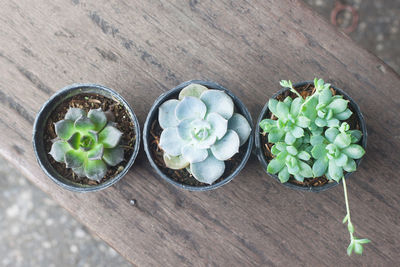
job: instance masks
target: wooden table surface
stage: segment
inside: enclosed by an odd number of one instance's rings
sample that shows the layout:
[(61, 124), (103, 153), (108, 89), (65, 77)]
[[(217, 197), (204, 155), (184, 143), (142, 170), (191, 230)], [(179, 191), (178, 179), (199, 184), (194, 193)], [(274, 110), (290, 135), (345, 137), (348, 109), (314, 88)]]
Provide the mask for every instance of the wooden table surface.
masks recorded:
[[(400, 77), (379, 59), (359, 47), (312, 11), (301, 0), (279, 0), (247, 1), (243, 0), (187, 1), (68, 0), (9, 0), (0, 2), (0, 153), (25, 174), (28, 179), (51, 196), (78, 219), (135, 265), (146, 266), (193, 266), (328, 265), (333, 266), (362, 265), (381, 266), (400, 262), (400, 188), (399, 184), (400, 150)], [(372, 243), (365, 246), (364, 256), (346, 257), (346, 249), (349, 239), (346, 227), (341, 222), (345, 214), (343, 190), (340, 186), (320, 194), (294, 191), (286, 188), (266, 175), (255, 157), (251, 157), (245, 169), (230, 183), (216, 191), (195, 193), (180, 190), (161, 180), (151, 168), (142, 148), (130, 173), (113, 187), (100, 192), (84, 194), (68, 192), (60, 188), (44, 175), (36, 162), (31, 145), (32, 126), (36, 113), (49, 96), (66, 85), (76, 82), (92, 82), (102, 84), (118, 91), (131, 103), (142, 125), (153, 102), (160, 94), (186, 80), (203, 79), (216, 81), (234, 92), (247, 106), (255, 120), (268, 98), (279, 89), (278, 81), (285, 78), (294, 81), (310, 80), (316, 76), (324, 78), (349, 93), (359, 104), (367, 122), (369, 136), (367, 153), (359, 169), (348, 181), (350, 205), (357, 235), (371, 239)], [(130, 199), (136, 199), (137, 205), (130, 205)]]

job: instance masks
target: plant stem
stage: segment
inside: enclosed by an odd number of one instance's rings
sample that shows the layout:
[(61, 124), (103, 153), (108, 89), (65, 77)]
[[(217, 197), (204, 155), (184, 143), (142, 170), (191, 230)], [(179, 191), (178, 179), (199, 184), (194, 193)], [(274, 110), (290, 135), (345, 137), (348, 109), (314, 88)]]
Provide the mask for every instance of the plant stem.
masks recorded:
[(291, 88), (290, 92), (291, 91), (297, 95), (298, 97), (302, 97), (292, 86)]
[[(350, 211), (348, 199), (347, 190), (346, 181), (344, 177), (341, 179), (343, 180), (343, 184), (345, 200), (347, 215), (347, 219), (348, 225), (351, 224)], [(353, 233), (349, 231), (351, 239), (353, 239)]]

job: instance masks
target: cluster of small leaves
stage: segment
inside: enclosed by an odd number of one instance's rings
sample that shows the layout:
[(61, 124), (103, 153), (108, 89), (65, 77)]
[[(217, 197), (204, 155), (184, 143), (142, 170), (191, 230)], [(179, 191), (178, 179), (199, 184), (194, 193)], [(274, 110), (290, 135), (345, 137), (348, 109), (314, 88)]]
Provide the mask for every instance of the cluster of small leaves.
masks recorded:
[(70, 108), (65, 115), (64, 119), (55, 123), (55, 130), (57, 137), (53, 142), (51, 149), (49, 153), (57, 162), (65, 163), (67, 168), (71, 168), (75, 174), (81, 177), (86, 177), (92, 180), (100, 181), (107, 173), (108, 166), (115, 166), (123, 160), (124, 156), (124, 149), (118, 145), (123, 134), (115, 126), (112, 113), (105, 113), (100, 108), (91, 110), (86, 114), (84, 110), (77, 108)]
[[(326, 176), (329, 180), (340, 181), (344, 176), (344, 171), (351, 172), (356, 171), (356, 164), (355, 159), (360, 159), (365, 153), (363, 147), (357, 144), (362, 136), (361, 131), (352, 129), (345, 120), (349, 119), (352, 113), (348, 106), (349, 101), (344, 99), (342, 95), (333, 95), (330, 84), (316, 78), (314, 82), (315, 93), (304, 98), (294, 89), (291, 81), (280, 81), (281, 86), (286, 87), (297, 96), (293, 99), (289, 96), (282, 101), (270, 99), (267, 106), (273, 115), (270, 119), (263, 119), (259, 125), (264, 134), (268, 133), (268, 142), (273, 144), (271, 151), (273, 158), (267, 166), (267, 172), (277, 174), (282, 183), (287, 182), (292, 175), (297, 181), (303, 182), (305, 178)], [(354, 228), (350, 221), (350, 212), (347, 208), (348, 213), (345, 219), (349, 224), (351, 242), (348, 250), (349, 256), (353, 250), (359, 255), (362, 251), (362, 244), (369, 243), (368, 239), (358, 239), (353, 236)], [(346, 201), (346, 206), (348, 209), (347, 191), (345, 191)]]
[(246, 142), (251, 132), (251, 128), (246, 118), (240, 114), (234, 112), (234, 103), (230, 96), (224, 92), (219, 90), (210, 89), (199, 84), (191, 84), (181, 90), (178, 99), (172, 99), (165, 102), (159, 107), (158, 120), (163, 131), (160, 137), (160, 141), (159, 145), (164, 152), (164, 161), (167, 167), (173, 169), (181, 169), (185, 168), (199, 181), (204, 183), (211, 184), (223, 175), (225, 168), (225, 161), (229, 159), (239, 151), (239, 147)]

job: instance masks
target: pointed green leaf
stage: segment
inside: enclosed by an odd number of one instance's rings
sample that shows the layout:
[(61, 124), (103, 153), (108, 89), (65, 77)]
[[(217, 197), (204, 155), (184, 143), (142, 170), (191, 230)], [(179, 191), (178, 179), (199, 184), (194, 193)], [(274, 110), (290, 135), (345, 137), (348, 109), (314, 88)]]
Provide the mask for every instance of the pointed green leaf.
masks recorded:
[(321, 135), (312, 135), (310, 138), (310, 142), (312, 146), (314, 146), (318, 144), (322, 144), (324, 142), (325, 138)]
[(88, 117), (94, 125), (94, 129), (95, 131), (99, 131), (103, 129), (107, 123), (107, 118), (104, 112), (103, 112), (100, 107), (99, 109), (91, 109), (88, 113)]
[(344, 132), (342, 132), (337, 135), (334, 141), (334, 144), (341, 148), (345, 148), (349, 146), (351, 143), (351, 135)]
[(343, 167), (347, 164), (348, 160), (347, 154), (346, 156), (344, 153), (341, 153), (335, 160), (336, 165), (342, 167)]
[(348, 229), (349, 233), (354, 233), (354, 227), (352, 223), (350, 221), (348, 224)]
[(354, 250), (354, 243), (352, 240), (347, 249), (347, 253), (349, 257), (351, 255), (353, 250)]
[(191, 84), (182, 89), (180, 93), (179, 94), (179, 100), (181, 100), (185, 97), (189, 96), (199, 98), (203, 92), (208, 90), (208, 88), (202, 85), (193, 83), (194, 84)]
[(347, 172), (352, 172), (356, 171), (356, 164), (354, 160), (349, 158), (345, 166), (343, 166), (343, 169)]
[(76, 150), (77, 149), (79, 148), (80, 140), (81, 136), (79, 132), (75, 132), (67, 141), (67, 142), (72, 148)]
[(348, 156), (353, 159), (358, 159), (360, 158), (365, 154), (365, 150), (359, 145), (355, 144), (350, 144), (349, 146), (344, 149), (343, 148), (343, 153), (344, 153)]
[(104, 152), (104, 148), (103, 144), (97, 144), (96, 146), (87, 152), (87, 158), (90, 160), (98, 160), (102, 159)]
[(350, 130), (349, 132), (351, 136), (351, 143), (356, 143), (360, 141), (362, 136), (362, 132), (358, 130)]
[(302, 161), (299, 161), (300, 172), (298, 173), (302, 176), (308, 178), (313, 176), (313, 173), (311, 167), (306, 163)]
[(355, 241), (354, 251), (355, 253), (361, 255), (363, 251), (363, 247), (360, 243), (356, 242)]
[(311, 151), (312, 156), (316, 159), (319, 159), (325, 157), (327, 152), (325, 144), (316, 144)]
[(346, 109), (346, 110), (342, 112), (335, 115), (335, 119), (336, 118), (342, 121), (347, 120), (352, 115), (352, 111), (351, 113), (350, 109)]
[(65, 162), (65, 157), (64, 159), (66, 152), (67, 152), (72, 149), (71, 148), (70, 145), (66, 142), (62, 140), (60, 140), (53, 143), (51, 149), (49, 153), (53, 158), (54, 160), (58, 162), (63, 163)]
[(279, 129), (273, 129), (268, 135), (268, 142), (271, 143), (275, 143), (280, 141), (284, 133), (284, 132)]
[(276, 158), (274, 158), (269, 162), (267, 167), (267, 171), (272, 174), (275, 174), (282, 170), (282, 169), (285, 165), (285, 162)]
[(302, 114), (311, 120), (313, 120), (316, 118), (317, 114), (317, 112), (316, 107), (318, 103), (318, 99), (315, 97), (310, 96), (312, 97), (308, 99), (307, 103), (304, 104), (302, 110)]
[(66, 167), (69, 168), (77, 168), (81, 167), (84, 164), (86, 156), (85, 158), (85, 152), (77, 150), (70, 150), (65, 153), (65, 159)]
[(273, 129), (277, 127), (277, 120), (265, 119), (261, 121), (259, 125), (261, 129), (265, 132), (269, 132)]
[(225, 165), (224, 161), (221, 161), (215, 158), (212, 153), (209, 153), (209, 156), (204, 161), (196, 163), (191, 164), (190, 170), (193, 176), (199, 181), (204, 183), (211, 184), (214, 182), (223, 175), (225, 169)]
[(96, 181), (100, 182), (102, 178), (106, 175), (107, 171), (107, 167), (105, 163), (101, 160), (88, 160), (85, 165), (85, 171), (86, 177), (92, 180), (96, 180)]
[(283, 102), (289, 107), (291, 106), (293, 99), (291, 97), (287, 96), (284, 100)]
[(110, 166), (115, 166), (122, 162), (124, 159), (124, 149), (121, 147), (118, 146), (114, 148), (108, 148), (104, 149), (103, 159), (105, 163), (109, 165)]
[(79, 177), (86, 177), (86, 174), (84, 170), (84, 165), (80, 166), (82, 167), (74, 168), (72, 168), (72, 171)]
[(70, 120), (74, 122), (75, 121), (82, 116), (86, 116), (86, 112), (83, 110), (79, 108), (69, 108), (65, 116), (66, 121), (67, 120)]
[(311, 120), (304, 116), (299, 116), (297, 119), (297, 126), (302, 127), (300, 128), (305, 128), (309, 127)]
[(73, 123), (76, 129), (76, 130), (84, 132), (88, 132), (89, 130), (93, 130), (95, 129), (95, 125), (94, 124), (88, 117), (83, 116), (79, 118)]
[(367, 239), (359, 239), (356, 241), (360, 244), (366, 244), (371, 242), (371, 240)]
[(228, 124), (228, 129), (234, 130), (238, 135), (240, 140), (240, 146), (242, 146), (248, 139), (251, 133), (251, 127), (249, 123), (246, 118), (242, 115), (237, 113), (234, 113), (232, 117), (229, 119)]
[(278, 101), (275, 99), (269, 99), (268, 106), (268, 108), (272, 113), (273, 114), (276, 116), (277, 112), (277, 107)]
[(176, 156), (171, 156), (165, 153), (164, 154), (163, 158), (165, 163), (168, 168), (176, 170), (185, 168), (189, 166), (189, 162), (184, 159), (182, 155)]
[(55, 131), (58, 137), (62, 138), (60, 139), (68, 140), (72, 135), (75, 131), (74, 125), (73, 121), (69, 120), (63, 120), (59, 121), (54, 124), (55, 128)]
[(240, 141), (239, 138), (238, 134), (234, 131), (232, 130), (228, 130), (224, 137), (220, 140), (215, 143), (211, 148), (211, 150), (216, 159), (223, 161), (230, 159), (232, 156), (239, 152)]
[[(294, 99), (291, 104), (290, 109), (290, 113), (294, 116), (298, 116), (298, 113), (299, 115), (301, 105), (304, 103), (304, 99), (300, 97), (298, 97)], [(306, 125), (305, 127), (307, 127)]]
[(329, 89), (323, 89), (319, 95), (319, 103), (327, 105), (325, 104), (327, 104), (331, 102), (332, 94), (331, 90)]
[(347, 213), (342, 222), (343, 224), (347, 222), (348, 218), (348, 214)]
[(275, 115), (279, 118), (282, 119), (286, 119), (289, 113), (289, 110), (288, 105), (283, 102), (281, 102), (279, 101), (276, 108), (276, 114), (273, 115)]
[(331, 160), (329, 162), (328, 170), (330, 177), (336, 181), (337, 182), (341, 181), (340, 180), (343, 176), (343, 171), (342, 167), (336, 165), (335, 161)]
[(230, 96), (227, 95), (224, 91), (216, 90), (207, 90), (201, 94), (200, 98), (204, 103), (207, 107), (207, 113), (213, 113), (213, 112), (217, 113), (223, 117), (228, 120), (232, 117), (234, 110), (234, 105), (233, 101)]
[(102, 143), (104, 146), (104, 148), (112, 148), (117, 146), (122, 136), (122, 132), (121, 132), (116, 128), (110, 125), (107, 125), (99, 134), (99, 143)]
[(307, 161), (311, 158), (310, 154), (309, 153), (305, 151), (300, 151), (302, 152), (298, 153), (297, 157), (302, 160)]

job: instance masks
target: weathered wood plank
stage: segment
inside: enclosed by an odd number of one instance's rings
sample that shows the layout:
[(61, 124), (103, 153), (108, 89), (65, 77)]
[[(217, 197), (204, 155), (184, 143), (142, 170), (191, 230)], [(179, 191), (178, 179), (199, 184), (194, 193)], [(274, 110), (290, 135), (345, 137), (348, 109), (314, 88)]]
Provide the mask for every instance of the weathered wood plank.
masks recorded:
[[(249, 1), (103, 1), (44, 1), (13, 0), (0, 2), (0, 113), (0, 153), (25, 173), (29, 179), (49, 194), (81, 221), (133, 263), (139, 265), (240, 265), (381, 265), (399, 262), (400, 201), (398, 180), (400, 139), (399, 128), (400, 93), (396, 86), (400, 81), (400, 77), (374, 56), (355, 45), (347, 36), (337, 31), (298, 1), (291, 0)], [(58, 89), (71, 82), (96, 82), (118, 90), (132, 105), (142, 124), (153, 101), (161, 93), (185, 80), (200, 78), (217, 81), (230, 89), (244, 101), (255, 119), (266, 101), (277, 89), (279, 79), (306, 80), (316, 76), (323, 77), (345, 90), (358, 102), (367, 120), (369, 135), (368, 151), (360, 170), (348, 181), (353, 220), (358, 233), (373, 240), (366, 248), (364, 257), (346, 257), (347, 231), (340, 221), (345, 214), (342, 189), (338, 187), (320, 195), (291, 191), (266, 176), (254, 156), (238, 177), (224, 187), (213, 192), (192, 193), (179, 190), (158, 179), (148, 163), (142, 150), (130, 174), (113, 187), (98, 193), (76, 194), (62, 190), (45, 177), (35, 162), (31, 145), (32, 122), (42, 103)], [(130, 206), (129, 199), (137, 199), (137, 206)]]

